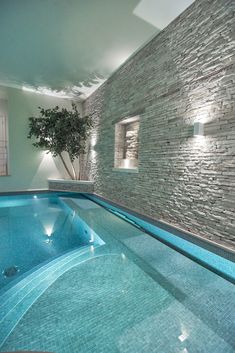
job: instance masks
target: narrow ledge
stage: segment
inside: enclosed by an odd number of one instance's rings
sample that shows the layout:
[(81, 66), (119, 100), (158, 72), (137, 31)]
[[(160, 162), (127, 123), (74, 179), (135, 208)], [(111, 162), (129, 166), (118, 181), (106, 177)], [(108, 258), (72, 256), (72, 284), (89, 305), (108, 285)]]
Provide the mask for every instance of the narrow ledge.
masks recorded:
[(94, 181), (82, 180), (72, 180), (64, 179), (66, 180), (60, 179), (48, 179), (48, 182), (49, 190), (58, 191), (74, 192), (87, 193), (93, 193), (94, 191)]
[(129, 173), (135, 173), (135, 174), (139, 172), (139, 169), (137, 168), (113, 168), (112, 171), (114, 172)]
[(48, 179), (48, 182), (58, 183), (65, 184), (94, 184), (94, 181), (81, 180), (77, 180), (63, 179)]

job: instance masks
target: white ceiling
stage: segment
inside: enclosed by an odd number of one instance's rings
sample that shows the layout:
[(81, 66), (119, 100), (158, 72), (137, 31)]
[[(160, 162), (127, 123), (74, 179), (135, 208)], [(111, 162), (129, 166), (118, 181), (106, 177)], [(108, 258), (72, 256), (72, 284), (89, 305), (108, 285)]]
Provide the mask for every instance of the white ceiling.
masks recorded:
[(141, 0), (135, 9), (133, 13), (138, 16), (142, 19), (156, 27), (162, 29), (164, 28), (171, 22), (189, 6), (193, 1), (189, 0)]
[(0, 0), (0, 85), (21, 88), (28, 90), (38, 90), (38, 92), (55, 95), (69, 97), (83, 93), (83, 98), (93, 91), (134, 52), (142, 45), (163, 28), (188, 6), (194, 1), (190, 0), (95, 0)]

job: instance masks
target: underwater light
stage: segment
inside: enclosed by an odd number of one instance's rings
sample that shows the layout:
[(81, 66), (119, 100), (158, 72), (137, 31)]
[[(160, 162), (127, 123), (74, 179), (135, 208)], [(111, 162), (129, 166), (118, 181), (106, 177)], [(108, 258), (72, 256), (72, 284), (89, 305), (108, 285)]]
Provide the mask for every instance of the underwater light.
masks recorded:
[(53, 227), (52, 226), (48, 226), (44, 228), (46, 229), (46, 234), (49, 238), (51, 236), (53, 231)]

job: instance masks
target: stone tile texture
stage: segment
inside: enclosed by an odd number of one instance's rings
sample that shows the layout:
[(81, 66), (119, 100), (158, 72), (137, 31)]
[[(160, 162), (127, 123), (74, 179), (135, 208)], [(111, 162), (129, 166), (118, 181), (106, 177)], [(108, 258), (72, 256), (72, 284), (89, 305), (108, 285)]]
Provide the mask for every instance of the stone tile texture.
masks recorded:
[(73, 181), (69, 182), (66, 179), (66, 182), (57, 182), (54, 180), (49, 180), (48, 182), (48, 186), (50, 190), (63, 191), (79, 192), (86, 193), (93, 193), (94, 189), (94, 184), (92, 183), (81, 183), (83, 182), (74, 183)]
[[(233, 0), (198, 0), (124, 64), (95, 92), (84, 103), (84, 113), (93, 115), (94, 125), (91, 137), (92, 145), (83, 161), (83, 177), (95, 181), (95, 192), (141, 213), (170, 223), (213, 240), (223, 242), (233, 247), (235, 236), (235, 118), (234, 110), (235, 94), (235, 81), (233, 56), (234, 50), (234, 31)], [(123, 118), (140, 115), (139, 146), (139, 174), (114, 172), (115, 124)], [(201, 137), (193, 137), (193, 124), (198, 121), (205, 123), (205, 135)]]

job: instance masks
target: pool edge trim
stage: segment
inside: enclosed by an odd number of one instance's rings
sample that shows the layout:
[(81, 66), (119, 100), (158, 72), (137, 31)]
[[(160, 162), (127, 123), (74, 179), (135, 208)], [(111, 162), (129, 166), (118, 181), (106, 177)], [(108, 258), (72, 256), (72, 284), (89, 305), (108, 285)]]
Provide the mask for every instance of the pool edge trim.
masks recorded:
[(94, 196), (100, 199), (104, 202), (110, 203), (113, 206), (119, 208), (125, 212), (129, 213), (132, 215), (152, 224), (186, 240), (196, 245), (200, 246), (200, 242), (201, 243), (206, 246), (203, 246), (206, 250), (214, 252), (216, 255), (221, 256), (228, 259), (227, 254), (228, 252), (232, 256), (233, 260), (231, 261), (235, 262), (235, 250), (225, 245), (212, 240), (206, 238), (202, 236), (183, 229), (177, 226), (171, 224), (163, 220), (159, 220), (133, 210), (123, 205), (113, 201), (98, 194), (94, 193), (84, 193), (85, 198), (90, 196), (88, 195)]

